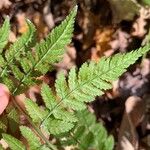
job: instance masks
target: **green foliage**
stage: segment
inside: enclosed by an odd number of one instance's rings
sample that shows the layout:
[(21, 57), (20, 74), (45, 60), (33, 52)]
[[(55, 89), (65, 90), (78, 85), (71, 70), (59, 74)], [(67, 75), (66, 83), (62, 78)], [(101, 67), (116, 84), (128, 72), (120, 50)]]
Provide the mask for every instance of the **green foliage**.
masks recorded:
[(131, 51), (131, 52), (124, 54), (117, 54), (113, 56), (108, 58), (104, 57), (97, 63), (93, 62), (88, 63), (84, 63), (81, 67), (78, 72), (73, 67), (69, 73), (68, 80), (66, 80), (65, 75), (61, 73), (58, 77), (55, 84), (57, 95), (58, 96), (60, 101), (59, 102), (63, 103), (65, 107), (68, 107), (74, 110), (81, 110), (85, 108), (84, 102), (88, 102), (92, 101), (95, 97), (96, 96), (102, 95), (104, 93), (103, 91), (111, 88), (111, 82), (117, 80), (120, 75), (125, 72), (127, 67), (128, 67), (132, 64), (141, 56), (149, 50), (149, 45), (135, 51)]
[[(55, 84), (55, 89), (51, 88), (46, 84), (43, 84), (41, 90), (41, 95), (45, 106), (40, 107), (38, 104), (30, 99), (26, 99), (25, 104), (26, 110), (30, 116), (27, 116), (29, 123), (33, 126), (35, 133), (29, 128), (21, 125), (20, 129), (21, 133), (27, 141), (28, 145), (31, 150), (46, 150), (50, 149), (57, 150), (57, 148), (52, 144), (49, 141), (42, 133), (40, 129), (55, 138), (57, 147), (63, 149), (65, 145), (73, 145), (78, 149), (84, 150), (87, 149), (112, 150), (114, 145), (114, 140), (112, 136), (108, 136), (106, 130), (101, 124), (97, 123), (95, 117), (86, 110), (86, 103), (93, 101), (96, 96), (103, 95), (104, 91), (112, 88), (111, 82), (117, 80), (126, 70), (132, 64), (140, 57), (148, 51), (150, 47), (150, 45), (143, 46), (137, 50), (122, 54), (117, 54), (111, 57), (106, 58), (106, 57), (101, 58), (99, 62), (84, 63), (78, 70), (74, 67), (69, 71), (68, 78), (61, 72), (57, 77)], [(64, 54), (64, 49), (65, 45), (70, 43), (73, 30), (74, 21), (77, 11), (77, 6), (75, 6), (71, 12), (62, 23), (51, 32), (46, 39), (36, 44), (36, 30), (33, 24), (27, 19), (28, 31), (21, 36), (15, 43), (10, 46), (7, 50), (3, 51), (8, 41), (9, 29), (10, 31), (9, 19), (7, 18), (0, 30), (0, 81), (8, 86), (13, 96), (21, 93), (34, 84), (38, 84), (41, 82), (36, 78), (47, 73), (54, 63), (58, 62)], [(13, 136), (18, 127), (19, 119), (17, 111), (11, 108), (7, 113), (7, 115), (0, 118), (0, 133), (9, 146), (13, 150), (24, 150), (26, 148), (22, 142), (14, 137)], [(6, 134), (8, 124), (12, 125), (10, 127), (12, 135)]]
[(21, 142), (17, 139), (12, 136), (7, 134), (3, 134), (3, 139), (8, 143), (9, 147), (13, 150), (25, 150), (25, 146), (21, 143), (23, 142)]
[[(27, 21), (28, 27), (28, 31), (25, 33), (12, 45), (10, 47), (6, 52), (5, 54), (1, 54), (0, 57), (0, 68), (1, 66), (0, 75), (0, 81), (8, 86), (10, 90), (13, 94), (14, 95), (22, 93), (25, 89), (32, 85), (40, 83), (35, 79), (35, 78), (40, 76), (46, 73), (54, 63), (58, 62), (61, 58), (64, 53), (64, 49), (65, 45), (69, 44), (71, 40), (73, 30), (74, 20), (77, 11), (77, 7), (74, 7), (74, 8), (67, 18), (57, 27), (50, 33), (46, 39), (41, 41), (41, 42), (36, 44), (35, 33), (35, 28), (33, 24), (28, 20)], [(0, 40), (1, 46), (0, 48), (2, 48), (6, 45), (8, 37), (9, 29), (9, 21), (7, 18), (6, 20), (0, 31), (0, 33), (5, 33), (5, 36), (0, 36)], [(34, 51), (30, 49), (34, 47), (35, 51)]]
[[(46, 107), (45, 110), (40, 109), (40, 108), (36, 103), (31, 100), (26, 99), (25, 105), (28, 112), (31, 117), (35, 122), (42, 123), (42, 127), (44, 127), (44, 129), (52, 134), (57, 135), (68, 131), (73, 128), (74, 124), (77, 120), (74, 116), (75, 111), (83, 110), (87, 107), (85, 103), (90, 102), (97, 96), (101, 95), (105, 92), (103, 91), (112, 88), (111, 82), (116, 80), (121, 74), (125, 72), (127, 67), (134, 63), (139, 57), (146, 53), (149, 49), (149, 45), (146, 46), (134, 51), (124, 54), (117, 54), (113, 56), (108, 58), (104, 57), (97, 63), (96, 62), (84, 63), (78, 71), (74, 68), (70, 69), (69, 75), (67, 79), (63, 73), (59, 74), (56, 80), (55, 86), (56, 90), (55, 95), (51, 88), (44, 84), (41, 90), (41, 94)], [(70, 112), (66, 110), (72, 110)]]
[(27, 139), (30, 149), (30, 150), (34, 150), (39, 148), (41, 145), (40, 139), (35, 135), (35, 132), (34, 134), (32, 130), (31, 132), (31, 129), (27, 127), (23, 126), (20, 127), (21, 132), (25, 139), (26, 138)]
[(150, 1), (148, 0), (141, 0), (140, 2), (145, 5), (149, 5), (148, 6), (150, 5)]
[(8, 41), (9, 31), (10, 29), (9, 18), (6, 18), (3, 24), (3, 25), (0, 30), (0, 53), (2, 53), (3, 49), (6, 45)]
[(107, 133), (106, 129), (104, 128), (102, 124), (96, 122), (96, 120), (95, 116), (86, 110), (82, 111), (79, 111), (76, 115), (78, 119), (78, 122), (75, 127), (71, 130), (69, 134), (68, 133), (61, 136), (61, 143), (64, 145), (73, 145), (79, 149), (82, 150), (94, 149), (99, 150), (112, 150), (114, 146), (114, 140), (112, 136), (108, 136)]
[[(58, 108), (54, 110), (52, 116), (47, 118), (47, 119), (44, 123), (44, 129), (52, 134), (56, 135), (62, 133), (62, 132), (66, 132), (73, 128), (74, 124), (77, 120), (74, 114), (65, 110), (66, 109), (60, 108)], [(40, 109), (40, 108), (36, 103), (29, 99), (26, 99), (25, 103), (26, 109), (28, 112), (30, 116), (33, 120), (35, 122), (40, 124), (43, 121), (54, 106), (57, 105), (55, 97), (52, 92), (48, 85), (44, 84), (43, 85), (41, 90), (41, 94), (45, 103), (45, 105), (48, 107), (44, 110)]]
[[(20, 129), (21, 133), (26, 140), (27, 140), (28, 146), (30, 150), (47, 150), (45, 149), (49, 150), (49, 148), (41, 142), (39, 137), (37, 137), (37, 136), (30, 128), (23, 126), (21, 126)], [(8, 143), (9, 147), (13, 150), (24, 150), (28, 147), (27, 146), (25, 147), (23, 143), (19, 140), (10, 135), (6, 134), (3, 134), (3, 136), (4, 140)]]
[(5, 114), (0, 116), (0, 139), (2, 135), (2, 133), (3, 133), (7, 131), (8, 130), (13, 134), (15, 134), (18, 129), (19, 121), (19, 115), (17, 110), (11, 106), (10, 106), (6, 109), (6, 113)]
[[(85, 150), (91, 149), (104, 150), (112, 150), (114, 146), (114, 140), (112, 136), (108, 136), (107, 133), (106, 129), (104, 128), (102, 124), (96, 122), (96, 120), (95, 116), (86, 110), (82, 111), (79, 111), (76, 115), (78, 119), (78, 124), (77, 122), (75, 126), (70, 132), (63, 134), (62, 134), (56, 138), (60, 137), (59, 138), (59, 142), (61, 143), (61, 147), (59, 148), (62, 148), (69, 145), (72, 145), (76, 147), (76, 149)], [(25, 126), (21, 126), (20, 129), (21, 133), (26, 140), (27, 140), (28, 146), (30, 150), (36, 150), (34, 149), (41, 150), (49, 150), (49, 148), (45, 145), (43, 145), (39, 137), (29, 128)], [(8, 143), (10, 148), (13, 150), (21, 150), (25, 148), (22, 142), (8, 134), (3, 134), (3, 136), (4, 140)]]

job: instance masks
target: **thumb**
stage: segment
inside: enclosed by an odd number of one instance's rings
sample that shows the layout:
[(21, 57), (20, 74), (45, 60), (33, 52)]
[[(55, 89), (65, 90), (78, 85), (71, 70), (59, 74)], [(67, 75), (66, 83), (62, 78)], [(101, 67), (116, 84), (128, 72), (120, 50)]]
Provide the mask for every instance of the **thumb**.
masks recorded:
[(9, 102), (10, 94), (8, 89), (5, 85), (1, 84), (0, 85), (0, 115), (1, 115), (7, 106)]

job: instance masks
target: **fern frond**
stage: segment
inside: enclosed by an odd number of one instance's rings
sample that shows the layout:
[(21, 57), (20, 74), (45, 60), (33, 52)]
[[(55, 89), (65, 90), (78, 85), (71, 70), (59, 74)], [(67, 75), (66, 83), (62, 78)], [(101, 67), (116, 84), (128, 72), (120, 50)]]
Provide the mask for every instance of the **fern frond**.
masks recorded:
[(7, 115), (8, 123), (7, 127), (8, 125), (7, 129), (8, 127), (11, 132), (12, 133), (16, 133), (17, 130), (19, 125), (19, 115), (16, 109), (14, 108), (10, 109), (10, 111)]
[(72, 35), (74, 22), (74, 19), (77, 12), (77, 7), (75, 7), (68, 16), (59, 26), (52, 30), (52, 31), (45, 40), (41, 41), (40, 43), (35, 46), (35, 55), (34, 55), (30, 52), (29, 51), (26, 55), (26, 58), (23, 58), (22, 61), (21, 65), (24, 71), (22, 78), (20, 73), (19, 85), (13, 90), (13, 94), (17, 94), (21, 86), (30, 86), (35, 84), (36, 83), (37, 83), (35, 79), (34, 80), (35, 74), (36, 71), (39, 77), (40, 76), (46, 73), (49, 69), (53, 63), (55, 63), (60, 60), (60, 59), (64, 53), (64, 47), (65, 45), (70, 43)]
[(26, 109), (28, 112), (30, 116), (33, 120), (33, 121), (37, 123), (42, 121), (43, 119), (47, 114), (44, 110), (43, 112), (36, 103), (29, 99), (26, 99), (25, 103)]
[(81, 110), (85, 108), (84, 102), (88, 102), (92, 101), (95, 97), (103, 94), (103, 91), (111, 88), (111, 82), (116, 80), (121, 75), (126, 71), (127, 67), (128, 67), (132, 64), (140, 57), (150, 49), (150, 45), (148, 45), (137, 50), (122, 54), (117, 54), (113, 56), (108, 58), (104, 57), (100, 59), (99, 63), (92, 62), (88, 64), (89, 63), (84, 63), (79, 70), (77, 74), (77, 72), (75, 68), (74, 69), (73, 67), (69, 73), (68, 79), (68, 83), (66, 80), (65, 75), (61, 73), (58, 77), (56, 81), (55, 88), (56, 86), (57, 95), (60, 99), (59, 103), (63, 103), (67, 108), (71, 108), (74, 110)]
[(8, 41), (9, 34), (10, 30), (10, 25), (9, 18), (7, 17), (4, 22), (1, 28), (0, 29), (0, 55), (2, 53), (3, 49), (6, 45)]
[(7, 134), (3, 134), (3, 138), (12, 150), (26, 150), (26, 149), (22, 142), (12, 136)]
[(20, 129), (21, 133), (27, 141), (29, 145), (30, 149), (31, 150), (35, 150), (41, 147), (41, 143), (39, 138), (34, 134), (36, 133), (32, 133), (34, 132), (29, 128), (24, 126), (21, 126)]
[[(69, 131), (74, 126), (74, 122), (78, 121), (73, 112), (69, 112), (62, 108), (59, 108), (54, 110), (52, 116), (48, 118), (43, 127), (44, 127), (44, 129), (50, 133), (55, 135), (60, 134), (60, 133)], [(45, 84), (43, 84), (41, 89), (41, 93), (43, 100), (44, 101), (46, 106), (45, 110), (40, 109), (38, 105), (34, 102), (32, 100), (26, 99), (25, 103), (26, 109), (28, 112), (30, 116), (33, 120), (33, 121), (37, 123), (41, 123), (45, 118), (51, 110), (57, 103), (56, 102), (56, 98), (53, 93), (51, 89)]]
[[(44, 84), (41, 89), (41, 94), (46, 106), (45, 110), (41, 110), (37, 104), (31, 100), (25, 102), (25, 105), (29, 114), (34, 121), (38, 120), (46, 130), (55, 135), (65, 132), (69, 131), (73, 127), (75, 122), (77, 122), (77, 118), (75, 117), (74, 112), (77, 111), (82, 110), (86, 108), (86, 102), (90, 102), (97, 96), (102, 95), (104, 90), (110, 89), (112, 87), (111, 82), (117, 79), (122, 73), (126, 71), (126, 68), (132, 64), (141, 56), (149, 50), (149, 45), (139, 49), (125, 54), (117, 54), (113, 56), (108, 58), (104, 57), (97, 63), (96, 62), (84, 63), (79, 70), (77, 74), (76, 68), (72, 68), (69, 73), (68, 81), (63, 73), (59, 74), (56, 80), (55, 86), (56, 94), (54, 94), (52, 90), (48, 85)], [(67, 111), (72, 109), (72, 112)], [(42, 115), (43, 112), (46, 115)], [(62, 130), (62, 127), (66, 128)]]
[(14, 42), (7, 51), (5, 55), (5, 57), (8, 63), (12, 63), (14, 59), (18, 60), (22, 60), (20, 58), (21, 54), (23, 57), (23, 55), (28, 48), (30, 48), (35, 45), (35, 38), (36, 34), (35, 31), (36, 31), (35, 27), (31, 21), (27, 20), (26, 21), (26, 22), (28, 26), (28, 31), (23, 34), (20, 38), (18, 38), (16, 42)]
[[(65, 45), (69, 44), (71, 41), (72, 33), (73, 31), (74, 19), (76, 15), (77, 11), (77, 6), (75, 6), (67, 18), (57, 27), (50, 33), (45, 41), (44, 40), (39, 44), (37, 44), (35, 48), (37, 53), (36, 54), (36, 64), (35, 69), (41, 71), (44, 75), (45, 71), (45, 69), (43, 72), (43, 68), (46, 63), (50, 64), (54, 64), (54, 63), (58, 62), (64, 53), (64, 49)], [(46, 72), (47, 72), (49, 68), (47, 68)]]
[[(52, 31), (45, 40), (43, 40), (35, 46), (35, 28), (33, 24), (28, 20), (27, 21), (28, 27), (28, 31), (25, 33), (13, 44), (10, 47), (5, 53), (5, 54), (0, 55), (0, 81), (8, 86), (13, 95), (16, 95), (21, 93), (27, 89), (29, 87), (40, 83), (40, 80), (35, 79), (44, 74), (51, 68), (54, 63), (58, 62), (64, 53), (64, 47), (68, 44), (70, 43), (72, 35), (75, 15), (76, 15), (77, 11), (77, 6), (74, 7), (74, 8), (68, 16), (59, 26), (52, 30)], [(8, 28), (8, 24), (6, 20), (4, 24), (5, 25), (7, 25), (6, 28)], [(4, 28), (3, 26), (1, 31), (5, 32)], [(33, 46), (35, 50), (30, 50)], [(2, 40), (4, 39), (2, 36)]]
[(21, 56), (24, 56), (26, 51), (30, 49), (29, 47), (32, 45), (34, 45), (35, 37), (35, 28), (33, 24), (29, 21), (27, 20), (28, 27), (28, 31), (21, 36), (15, 43), (10, 46), (10, 47), (6, 52), (4, 57), (2, 53), (0, 56), (0, 68), (1, 66), (0, 75), (0, 81), (5, 84), (7, 85), (11, 92), (15, 88), (16, 84), (16, 82), (12, 74), (16, 75), (17, 80), (18, 79), (20, 74), (19, 70), (17, 65), (16, 65), (19, 60), (21, 61)]
[[(19, 140), (10, 135), (6, 134), (2, 134), (3, 136), (3, 138), (11, 149), (14, 150), (26, 150), (27, 148), (28, 147), (28, 149), (33, 150), (50, 150), (50, 148), (48, 148), (46, 144), (44, 144), (41, 142), (39, 137), (37, 137), (37, 135), (29, 128), (24, 126), (20, 126), (20, 129), (21, 133), (26, 140), (27, 140), (28, 146), (27, 146), (26, 144), (26, 146)], [(58, 150), (54, 147), (56, 146), (53, 146), (53, 150)]]
[(2, 77), (10, 71), (7, 69), (11, 69), (9, 68), (13, 63), (14, 65), (14, 61), (20, 59), (20, 57), (25, 51), (27, 49), (32, 45), (34, 45), (35, 41), (35, 28), (33, 24), (28, 20), (27, 21), (28, 27), (28, 31), (25, 33), (19, 38), (18, 39), (15, 43), (11, 45), (9, 49), (7, 50), (5, 54), (5, 58), (3, 58), (3, 62), (5, 62), (5, 66), (4, 64), (3, 67), (0, 63), (0, 67), (1, 65), (2, 67), (2, 71), (0, 73), (0, 77)]
[(2, 137), (2, 133), (4, 133), (8, 131), (9, 129), (9, 132), (13, 133), (12, 134), (16, 132), (18, 128), (19, 122), (19, 115), (16, 109), (11, 107), (12, 106), (8, 106), (6, 112), (8, 113), (4, 113), (6, 114), (0, 116), (0, 138)]
[(88, 149), (106, 150), (112, 150), (114, 146), (114, 138), (110, 135), (109, 137), (107, 134), (106, 130), (103, 126), (102, 124), (96, 122), (96, 120), (95, 116), (86, 110), (78, 112), (77, 111), (78, 122), (74, 128), (68, 133), (65, 134), (60, 137), (62, 145), (73, 145), (79, 149), (83, 150)]

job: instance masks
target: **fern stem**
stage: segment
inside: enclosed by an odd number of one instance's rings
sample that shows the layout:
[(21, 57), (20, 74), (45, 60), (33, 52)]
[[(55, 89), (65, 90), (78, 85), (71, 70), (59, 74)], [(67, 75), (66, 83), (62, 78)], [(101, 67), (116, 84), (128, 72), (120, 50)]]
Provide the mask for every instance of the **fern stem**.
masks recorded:
[(54, 150), (58, 150), (57, 149), (54, 145), (49, 142), (49, 141), (44, 135), (38, 127), (33, 123), (31, 119), (22, 108), (16, 101), (14, 97), (12, 97), (12, 101), (15, 106), (16, 106), (19, 111), (23, 113), (24, 116), (25, 114), (25, 118), (26, 117), (28, 121), (31, 125), (33, 128), (41, 138), (47, 145), (50, 149)]

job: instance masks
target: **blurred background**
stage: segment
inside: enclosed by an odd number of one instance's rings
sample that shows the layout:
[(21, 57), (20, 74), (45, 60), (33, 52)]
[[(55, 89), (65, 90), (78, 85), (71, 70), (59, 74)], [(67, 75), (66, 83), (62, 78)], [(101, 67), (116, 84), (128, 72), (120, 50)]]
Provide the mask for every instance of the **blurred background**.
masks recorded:
[[(48, 33), (64, 19), (71, 9), (77, 2), (78, 6), (78, 13), (76, 19), (75, 28), (72, 43), (66, 47), (67, 51), (62, 62), (56, 64), (56, 71), (47, 74), (47, 80), (52, 84), (58, 71), (63, 71), (67, 74), (68, 70), (73, 66), (80, 67), (83, 62), (92, 60), (96, 61), (100, 60), (102, 56), (110, 56), (119, 52), (127, 52), (136, 49), (149, 43), (150, 41), (150, 0), (80, 0), (76, 1), (70, 0), (0, 0), (0, 24), (2, 24), (7, 14), (10, 18), (11, 24), (11, 33), (8, 42), (13, 43), (19, 35), (27, 31), (26, 19), (30, 19), (36, 26), (38, 33), (37, 37), (39, 41), (48, 35)], [(102, 122), (107, 129), (108, 133), (113, 135), (115, 137), (116, 145), (123, 144), (124, 150), (131, 150), (137, 147), (141, 150), (146, 150), (150, 149), (150, 73), (150, 55), (146, 53), (146, 55), (129, 68), (127, 72), (117, 81), (113, 83), (113, 89), (106, 92), (106, 94), (100, 97), (97, 97), (95, 101), (89, 105), (89, 109), (95, 113), (97, 120)], [(127, 132), (129, 136), (124, 135), (125, 131)], [(123, 142), (121, 137), (126, 137)], [(30, 91), (34, 94), (34, 91)]]

